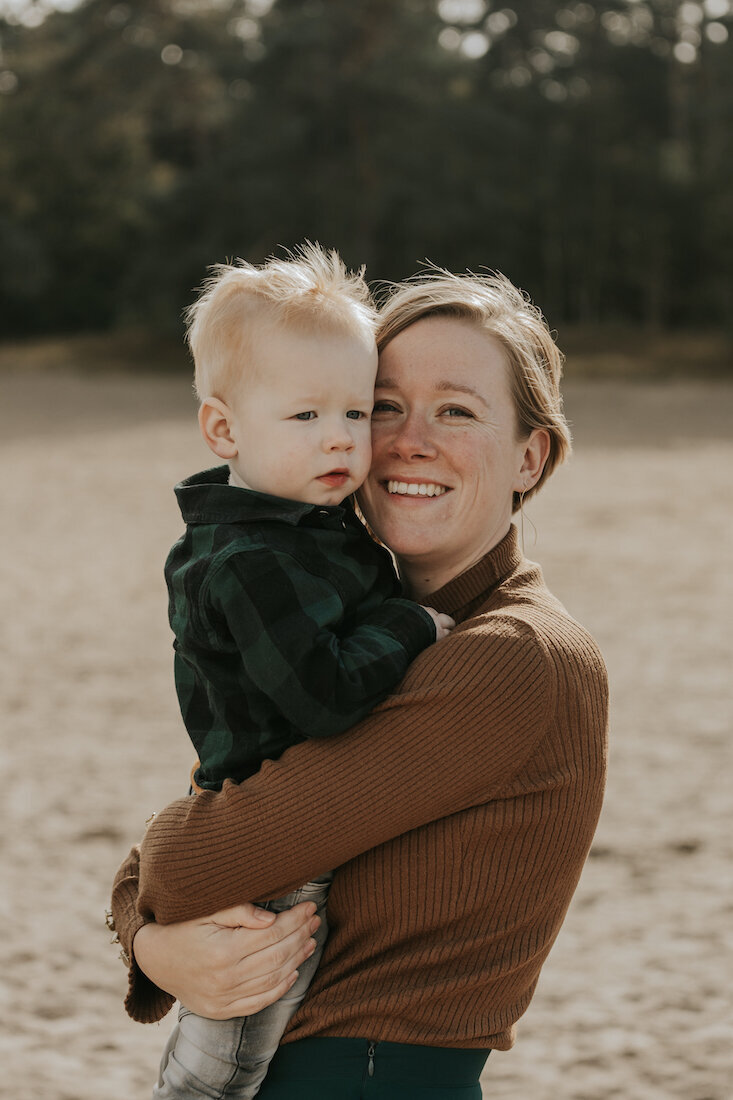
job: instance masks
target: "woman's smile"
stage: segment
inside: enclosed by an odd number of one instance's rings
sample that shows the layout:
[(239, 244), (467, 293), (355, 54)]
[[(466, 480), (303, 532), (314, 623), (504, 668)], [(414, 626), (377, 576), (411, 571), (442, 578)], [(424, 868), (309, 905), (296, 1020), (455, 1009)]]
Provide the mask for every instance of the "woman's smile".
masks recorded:
[(389, 479), (382, 482), (389, 494), (411, 497), (431, 498), (440, 496), (450, 491), (448, 486), (429, 481), (429, 482), (422, 481)]

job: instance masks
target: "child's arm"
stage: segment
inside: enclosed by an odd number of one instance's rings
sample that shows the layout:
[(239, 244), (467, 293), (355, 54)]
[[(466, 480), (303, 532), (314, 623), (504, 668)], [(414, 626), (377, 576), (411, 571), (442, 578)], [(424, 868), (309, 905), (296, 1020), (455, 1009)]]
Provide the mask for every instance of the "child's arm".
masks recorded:
[(325, 737), (344, 731), (379, 704), (400, 681), (412, 660), (446, 630), (450, 620), (402, 598), (385, 599), (372, 613), (361, 617), (349, 632), (338, 631), (344, 608), (338, 592), (328, 579), (311, 573), (287, 554), (260, 548), (230, 555), (219, 565), (203, 594), (204, 617), (209, 609), (209, 621), (202, 624), (207, 631), (220, 631), (225, 621), (228, 638), (218, 637), (218, 644), (239, 652), (251, 689), (264, 693), (289, 723), (308, 737)]

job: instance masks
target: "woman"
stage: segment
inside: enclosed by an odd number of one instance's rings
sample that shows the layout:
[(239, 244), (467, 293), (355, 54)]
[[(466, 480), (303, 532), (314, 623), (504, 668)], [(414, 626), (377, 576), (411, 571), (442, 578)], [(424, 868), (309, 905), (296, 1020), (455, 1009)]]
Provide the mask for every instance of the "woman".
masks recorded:
[(417, 658), (398, 691), (341, 738), (298, 745), (243, 784), (176, 802), (155, 819), (143, 843), (141, 864), (135, 850), (118, 874), (112, 908), (125, 949), (135, 941), (128, 1010), (139, 1019), (158, 1019), (178, 995), (192, 1010), (219, 1017), (249, 1014), (282, 993), (308, 949), (313, 910), (304, 905), (263, 928), (251, 907), (205, 917), (244, 899), (279, 895), (333, 867), (337, 869), (329, 901), (330, 938), (312, 988), (290, 1026), (260, 1094), (264, 1100), (369, 1096), (438, 1099), (480, 1097), (479, 1074), (490, 1049), (508, 1049), (571, 899), (595, 830), (605, 780), (606, 674), (595, 644), (545, 588), (539, 568), (523, 559), (510, 518), (567, 454), (569, 439), (559, 392), (561, 358), (540, 315), (506, 279), (434, 273), (397, 288), (383, 309), (373, 425), (373, 466), (359, 502), (372, 529), (395, 553), (407, 593), (457, 620), (452, 635)]

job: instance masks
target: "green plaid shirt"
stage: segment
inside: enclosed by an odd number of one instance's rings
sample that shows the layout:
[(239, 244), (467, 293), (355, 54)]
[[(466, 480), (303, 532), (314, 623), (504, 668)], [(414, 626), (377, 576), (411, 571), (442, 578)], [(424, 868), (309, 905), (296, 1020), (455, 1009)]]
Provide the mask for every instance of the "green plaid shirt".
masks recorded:
[(388, 553), (374, 543), (349, 506), (322, 507), (283, 499), (229, 485), (226, 465), (196, 475), (180, 483), (175, 490), (187, 530), (170, 551), (165, 570), (169, 593), (169, 618), (175, 637), (175, 680), (182, 716), (201, 763), (195, 781), (204, 788), (218, 789), (226, 777), (239, 782), (258, 770), (263, 759), (278, 757), (287, 747), (310, 737), (326, 737), (347, 730), (398, 685), (412, 659), (436, 638), (433, 620), (420, 606), (399, 596), (400, 590)]

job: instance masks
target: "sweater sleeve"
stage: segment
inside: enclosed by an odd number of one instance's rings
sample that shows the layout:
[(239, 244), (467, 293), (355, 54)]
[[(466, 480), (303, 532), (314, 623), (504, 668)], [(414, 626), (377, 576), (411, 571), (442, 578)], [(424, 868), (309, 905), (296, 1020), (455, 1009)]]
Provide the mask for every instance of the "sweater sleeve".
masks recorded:
[(139, 846), (135, 846), (117, 872), (113, 886), (111, 906), (113, 925), (123, 952), (120, 957), (128, 964), (128, 990), (125, 1000), (125, 1007), (129, 1015), (138, 1022), (147, 1023), (156, 1022), (165, 1016), (175, 1002), (175, 998), (155, 985), (135, 963), (133, 948), (133, 941), (136, 933), (146, 922), (139, 912), (137, 906), (140, 853)]
[(338, 592), (325, 578), (314, 575), (287, 554), (259, 549), (227, 556), (210, 580), (204, 603), (213, 609), (212, 622), (224, 622), (241, 656), (250, 688), (265, 695), (289, 724), (307, 737), (327, 737), (348, 730), (389, 694), (402, 680), (411, 661), (437, 638), (433, 620), (421, 606), (406, 599), (392, 597), (345, 627), (342, 623), (344, 608)]
[(222, 790), (175, 801), (153, 820), (142, 842), (138, 910), (143, 919), (166, 923), (203, 916), (244, 900), (282, 895), (305, 881), (411, 829), (499, 796), (545, 732), (554, 710), (555, 681), (544, 645), (527, 624), (506, 616), (492, 618), (489, 629), (481, 624), (458, 630), (439, 646), (429, 648), (414, 663), (401, 688), (348, 734), (334, 740), (306, 742), (291, 748), (277, 761), (266, 761), (258, 773), (239, 786), (227, 781)]

